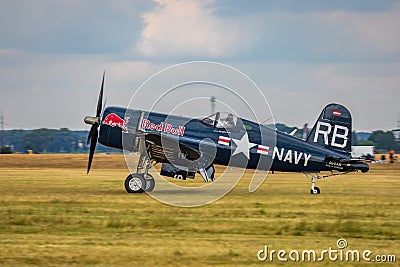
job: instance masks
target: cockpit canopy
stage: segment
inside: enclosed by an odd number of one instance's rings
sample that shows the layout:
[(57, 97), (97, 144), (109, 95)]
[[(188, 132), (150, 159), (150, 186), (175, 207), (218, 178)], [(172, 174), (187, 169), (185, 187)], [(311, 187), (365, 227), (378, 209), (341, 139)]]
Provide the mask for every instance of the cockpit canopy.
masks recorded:
[(223, 112), (218, 112), (202, 120), (203, 123), (211, 127), (218, 128), (232, 129), (237, 127), (238, 117), (232, 114), (233, 113)]

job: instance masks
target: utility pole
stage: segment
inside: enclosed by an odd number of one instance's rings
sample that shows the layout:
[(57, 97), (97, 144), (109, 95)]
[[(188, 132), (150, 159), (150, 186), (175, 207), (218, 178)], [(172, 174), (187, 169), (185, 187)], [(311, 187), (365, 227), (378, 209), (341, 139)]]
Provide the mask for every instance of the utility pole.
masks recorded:
[(211, 106), (211, 114), (214, 114), (215, 112), (215, 104), (216, 100), (215, 96), (213, 96), (210, 98)]
[(1, 111), (0, 122), (1, 136), (0, 140), (1, 144), (0, 145), (0, 150), (4, 145), (4, 119), (3, 110)]
[(400, 113), (398, 113), (397, 116), (397, 128), (400, 129)]

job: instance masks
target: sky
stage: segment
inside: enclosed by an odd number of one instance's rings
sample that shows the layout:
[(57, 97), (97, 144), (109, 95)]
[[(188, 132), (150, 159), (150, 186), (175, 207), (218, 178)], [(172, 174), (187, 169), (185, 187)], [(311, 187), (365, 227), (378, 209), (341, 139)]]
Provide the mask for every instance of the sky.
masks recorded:
[[(229, 65), (243, 72), (257, 84), (267, 99), (276, 121), (292, 126), (300, 127), (306, 122), (313, 124), (325, 105), (333, 102), (345, 105), (352, 113), (354, 131), (390, 130), (397, 127), (397, 119), (400, 112), (400, 1), (384, 0), (334, 0), (330, 1), (308, 0), (253, 1), (239, 0), (171, 1), (163, 0), (95, 0), (36, 0), (0, 0), (0, 109), (5, 119), (5, 129), (33, 129), (43, 127), (54, 128), (89, 129), (82, 121), (85, 115), (94, 115), (103, 71), (106, 71), (105, 93), (108, 105), (127, 106), (132, 95), (147, 78), (167, 67), (190, 61), (211, 61)], [(253, 105), (260, 113), (267, 107), (254, 101)], [(210, 107), (206, 102), (199, 112), (210, 114)], [(163, 93), (151, 88), (149, 94)]]

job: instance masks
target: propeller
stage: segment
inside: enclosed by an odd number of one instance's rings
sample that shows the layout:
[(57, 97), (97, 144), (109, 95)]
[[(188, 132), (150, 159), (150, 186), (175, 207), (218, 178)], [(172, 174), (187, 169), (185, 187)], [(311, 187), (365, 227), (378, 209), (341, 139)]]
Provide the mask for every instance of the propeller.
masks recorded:
[(90, 171), (90, 170), (94, 154), (97, 142), (98, 136), (98, 128), (100, 124), (100, 116), (103, 108), (103, 92), (105, 75), (105, 71), (104, 71), (102, 80), (101, 89), (99, 94), (96, 112), (96, 116), (95, 117), (87, 116), (83, 119), (86, 124), (92, 125), (89, 132), (87, 142), (88, 146), (90, 142), (89, 159), (88, 157), (87, 175)]

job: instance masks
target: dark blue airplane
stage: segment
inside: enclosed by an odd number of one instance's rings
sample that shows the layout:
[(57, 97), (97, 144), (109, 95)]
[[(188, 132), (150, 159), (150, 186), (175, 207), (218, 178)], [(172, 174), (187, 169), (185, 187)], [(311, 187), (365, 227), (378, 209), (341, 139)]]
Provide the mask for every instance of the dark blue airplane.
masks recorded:
[[(89, 173), (97, 141), (98, 143), (114, 148), (140, 152), (140, 157), (137, 168), (137, 172), (129, 175), (125, 181), (126, 191), (130, 193), (139, 193), (154, 190), (155, 180), (148, 172), (151, 166), (156, 163), (162, 163), (161, 175), (179, 179), (194, 178), (195, 173), (199, 173), (205, 182), (214, 181), (214, 164), (242, 167), (249, 169), (255, 169), (290, 172), (300, 172), (306, 174), (311, 180), (311, 194), (320, 194), (320, 189), (315, 186), (316, 180), (330, 176), (358, 171), (367, 172), (370, 167), (360, 159), (351, 158), (351, 144), (352, 122), (351, 114), (344, 106), (337, 104), (329, 104), (323, 110), (307, 139), (303, 140), (255, 122), (240, 118), (230, 113), (219, 112), (203, 119), (191, 118), (117, 107), (107, 107), (103, 110), (103, 101), (104, 73), (95, 117), (88, 116), (84, 118), (85, 123), (92, 125), (88, 137), (90, 144), (90, 149), (87, 173)], [(320, 175), (320, 171), (331, 171), (330, 175)]]

